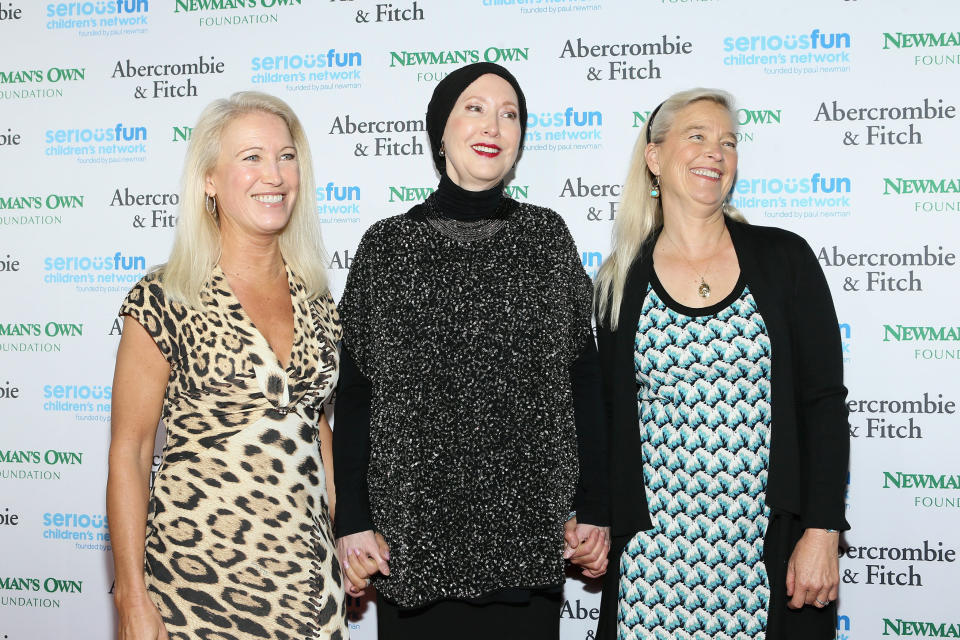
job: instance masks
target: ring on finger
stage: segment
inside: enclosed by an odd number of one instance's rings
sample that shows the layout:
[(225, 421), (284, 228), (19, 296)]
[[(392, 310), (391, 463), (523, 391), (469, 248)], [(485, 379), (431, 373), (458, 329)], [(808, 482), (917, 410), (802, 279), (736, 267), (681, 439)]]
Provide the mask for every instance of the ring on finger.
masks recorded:
[(829, 601), (824, 602), (817, 598), (815, 598), (815, 601), (819, 606), (824, 607), (828, 605)]

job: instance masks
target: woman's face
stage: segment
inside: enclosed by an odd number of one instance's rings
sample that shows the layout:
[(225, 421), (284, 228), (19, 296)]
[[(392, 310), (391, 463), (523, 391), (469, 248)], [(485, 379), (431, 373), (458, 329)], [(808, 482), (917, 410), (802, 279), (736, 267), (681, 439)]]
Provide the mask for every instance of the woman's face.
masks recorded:
[(206, 178), (206, 194), (216, 196), (221, 230), (238, 231), (248, 235), (275, 235), (280, 233), (289, 221), (297, 197), (300, 175), (296, 151), (287, 125), (280, 117), (267, 112), (255, 111), (237, 117), (224, 128), (220, 141), (221, 147), (217, 162)]
[(521, 130), (519, 119), (518, 97), (512, 86), (505, 79), (493, 74), (484, 74), (468, 86), (459, 97), (447, 121), (442, 138), (444, 144), (446, 173), (454, 183), (467, 190), (479, 191), (491, 188), (501, 181), (514, 165), (519, 149)]
[(736, 174), (738, 160), (734, 125), (726, 108), (712, 101), (700, 100), (686, 106), (678, 112), (670, 129), (662, 142), (647, 144), (646, 155), (648, 166), (654, 174), (660, 176), (661, 196), (665, 211), (674, 206), (684, 209), (700, 206), (720, 208), (731, 188)]

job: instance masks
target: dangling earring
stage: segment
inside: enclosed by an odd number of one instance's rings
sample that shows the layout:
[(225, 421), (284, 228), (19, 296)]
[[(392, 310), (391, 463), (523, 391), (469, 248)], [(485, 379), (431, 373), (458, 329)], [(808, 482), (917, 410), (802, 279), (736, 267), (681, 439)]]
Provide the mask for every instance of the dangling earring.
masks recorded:
[(650, 191), (650, 196), (653, 198), (658, 198), (660, 194), (660, 176), (656, 175), (654, 177), (654, 182), (652, 187)]
[(438, 153), (439, 157), (445, 157), (445, 151), (444, 142), (445, 141), (441, 140), (440, 147)]
[(218, 216), (217, 211), (217, 203), (215, 197), (205, 193), (205, 210), (216, 220)]

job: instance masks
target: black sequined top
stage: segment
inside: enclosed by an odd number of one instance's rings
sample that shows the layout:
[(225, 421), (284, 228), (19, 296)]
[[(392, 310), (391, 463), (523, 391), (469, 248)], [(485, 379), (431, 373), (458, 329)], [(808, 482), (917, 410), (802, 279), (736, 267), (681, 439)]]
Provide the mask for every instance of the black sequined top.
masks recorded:
[(372, 524), (389, 542), (391, 575), (377, 582), (377, 592), (404, 607), (414, 607), (443, 599), (474, 599), (508, 588), (533, 588), (563, 584), (563, 527), (578, 491), (578, 446), (570, 368), (591, 341), (591, 282), (583, 270), (577, 249), (561, 217), (552, 210), (508, 200), (500, 210), (507, 224), (490, 238), (466, 242), (449, 237), (426, 221), (423, 206), (376, 223), (365, 233), (355, 256), (339, 308), (344, 332), (344, 350), (371, 386), (369, 409), (369, 458), (366, 475)]

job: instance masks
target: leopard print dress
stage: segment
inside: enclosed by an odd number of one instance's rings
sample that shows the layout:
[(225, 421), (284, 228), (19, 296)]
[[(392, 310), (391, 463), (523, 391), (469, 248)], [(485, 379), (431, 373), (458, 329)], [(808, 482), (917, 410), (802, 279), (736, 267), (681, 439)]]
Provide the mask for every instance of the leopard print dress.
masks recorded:
[(331, 296), (308, 301), (302, 282), (287, 269), (296, 326), (290, 363), (284, 370), (268, 343), (252, 323), (217, 266), (202, 294), (204, 308), (198, 311), (167, 300), (159, 277), (149, 274), (130, 291), (119, 313), (131, 316), (146, 328), (171, 366), (162, 415), (167, 431), (163, 460), (154, 480), (148, 516), (145, 550), (146, 587), (163, 618), (171, 640), (346, 640), (348, 636), (344, 592), (333, 540), (317, 428), (324, 401), (330, 396), (338, 377), (339, 318)]

